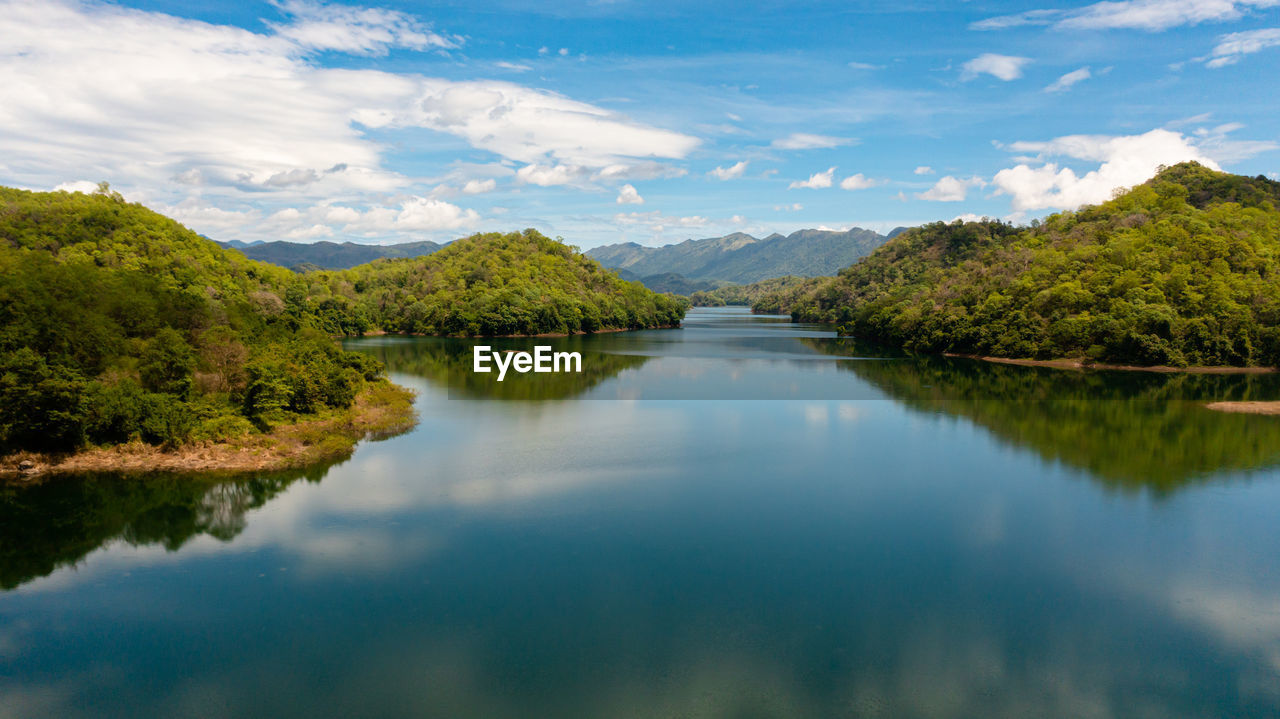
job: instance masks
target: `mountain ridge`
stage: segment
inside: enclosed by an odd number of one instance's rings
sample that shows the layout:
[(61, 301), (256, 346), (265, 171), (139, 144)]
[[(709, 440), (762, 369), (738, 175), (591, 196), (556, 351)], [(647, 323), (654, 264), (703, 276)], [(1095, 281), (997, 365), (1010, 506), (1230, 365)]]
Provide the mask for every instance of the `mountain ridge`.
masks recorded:
[(761, 239), (740, 231), (719, 237), (688, 240), (660, 247), (646, 247), (631, 241), (589, 249), (586, 254), (610, 269), (625, 270), (639, 277), (676, 273), (690, 281), (748, 283), (789, 275), (804, 277), (831, 275), (868, 254), (887, 240), (885, 236), (870, 230), (855, 227), (844, 231), (802, 229), (785, 236), (775, 232)]

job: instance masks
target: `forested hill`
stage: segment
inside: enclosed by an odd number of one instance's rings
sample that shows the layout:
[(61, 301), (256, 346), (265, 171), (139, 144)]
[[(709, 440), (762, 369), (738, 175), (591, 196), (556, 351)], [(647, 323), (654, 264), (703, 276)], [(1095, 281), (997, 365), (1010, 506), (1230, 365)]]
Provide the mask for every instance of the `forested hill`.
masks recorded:
[(627, 243), (604, 246), (589, 250), (587, 254), (609, 268), (624, 269), (640, 277), (674, 272), (690, 280), (705, 280), (745, 284), (788, 275), (807, 277), (829, 275), (865, 256), (885, 241), (885, 237), (870, 230), (854, 228), (846, 231), (801, 230), (786, 236), (777, 233), (761, 239), (740, 232), (722, 237), (692, 240), (656, 248)]
[(328, 241), (305, 243), (281, 241), (247, 243), (238, 241), (218, 242), (224, 248), (238, 250), (250, 258), (297, 270), (310, 268), (327, 269), (346, 269), (382, 258), (409, 258), (428, 255), (440, 249), (440, 244), (426, 240), (388, 245), (367, 245), (350, 242), (337, 243)]
[(321, 413), (348, 409), (369, 383), (383, 383), (381, 365), (364, 355), (341, 351), (332, 337), (378, 329), (446, 334), (526, 334), (667, 326), (680, 322), (685, 303), (622, 280), (567, 246), (532, 232), (468, 237), (427, 258), (380, 261), (348, 270), (299, 274), (224, 249), (175, 222), (104, 189), (97, 193), (38, 193), (0, 187), (0, 456), (16, 450), (59, 451), (138, 440), (154, 444), (179, 444), (194, 440), (223, 440)]
[(60, 451), (139, 440), (152, 444), (181, 444), (191, 440), (227, 440), (319, 413), (347, 410), (369, 383), (383, 383), (381, 365), (365, 356), (341, 351), (329, 337), (324, 320), (291, 272), (222, 249), (171, 220), (104, 190), (96, 194), (40, 193), (0, 188), (0, 455), (17, 450)]
[(1110, 364), (1280, 366), (1280, 182), (1212, 171), (1192, 162), (1167, 168), (1151, 180), (1103, 204), (1055, 214), (1024, 229), (993, 221), (928, 225), (903, 232), (867, 258), (788, 304), (794, 319), (840, 322), (842, 333), (922, 351), (967, 353), (1014, 358), (1078, 358)]
[(389, 331), (442, 335), (506, 335), (591, 332), (610, 329), (634, 329), (678, 326), (687, 306), (684, 301), (653, 292), (637, 282), (628, 282), (572, 248), (530, 229), (520, 233), (476, 235), (454, 241), (430, 256), (411, 259), (381, 260), (344, 271), (303, 274), (307, 282), (324, 284), (332, 294), (349, 296), (372, 324)]

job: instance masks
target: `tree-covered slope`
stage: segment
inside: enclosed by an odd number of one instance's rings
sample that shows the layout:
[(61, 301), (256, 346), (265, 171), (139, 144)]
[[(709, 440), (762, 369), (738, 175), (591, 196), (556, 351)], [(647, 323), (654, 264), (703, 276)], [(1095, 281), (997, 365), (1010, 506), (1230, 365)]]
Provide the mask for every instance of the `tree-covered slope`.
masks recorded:
[(181, 444), (200, 439), (225, 440), (316, 415), (349, 410), (368, 382), (382, 383), (382, 365), (364, 355), (342, 351), (332, 338), (376, 329), (441, 334), (531, 334), (678, 325), (685, 303), (624, 281), (567, 246), (534, 233), (469, 237), (430, 257), (378, 262), (343, 271), (296, 274), (224, 249), (175, 222), (104, 189), (96, 194), (31, 192), (0, 188), (0, 456), (17, 450), (60, 451), (139, 440), (152, 444)]
[(843, 333), (917, 350), (1042, 359), (1076, 357), (1099, 362), (1146, 365), (1280, 365), (1280, 183), (1211, 171), (1193, 162), (1162, 170), (1155, 178), (1101, 205), (1053, 215), (1024, 229), (993, 221), (929, 225), (908, 230), (838, 276), (792, 303), (789, 308), (796, 319), (839, 322)]
[(694, 306), (706, 306), (745, 305), (752, 306), (753, 310), (759, 313), (771, 314), (780, 312), (782, 307), (788, 307), (797, 298), (811, 292), (823, 283), (832, 279), (828, 277), (807, 277), (785, 276), (765, 280), (745, 285), (728, 285), (707, 291), (694, 292), (689, 299)]
[(38, 193), (4, 189), (0, 191), (0, 453), (16, 450), (54, 451), (140, 439), (151, 444), (178, 444), (193, 439), (226, 439), (316, 413), (349, 408), (366, 382), (381, 381), (378, 362), (336, 348), (290, 272), (225, 251), (171, 220), (105, 191), (96, 194)]
[(847, 231), (801, 230), (786, 236), (775, 234), (761, 239), (742, 233), (734, 233), (723, 237), (692, 240), (656, 248), (627, 243), (594, 248), (587, 253), (608, 268), (627, 270), (641, 276), (676, 273), (691, 280), (706, 280), (744, 284), (787, 275), (808, 276), (830, 275), (869, 253), (885, 241), (885, 237), (869, 230), (853, 228)]
[(678, 326), (687, 306), (683, 301), (653, 292), (637, 282), (628, 282), (572, 248), (530, 229), (520, 233), (475, 235), (455, 241), (428, 257), (397, 260), (382, 260), (339, 273), (317, 273), (314, 279), (347, 287), (361, 309), (375, 325), (389, 331), (441, 335), (507, 335), (590, 332), (605, 330)]

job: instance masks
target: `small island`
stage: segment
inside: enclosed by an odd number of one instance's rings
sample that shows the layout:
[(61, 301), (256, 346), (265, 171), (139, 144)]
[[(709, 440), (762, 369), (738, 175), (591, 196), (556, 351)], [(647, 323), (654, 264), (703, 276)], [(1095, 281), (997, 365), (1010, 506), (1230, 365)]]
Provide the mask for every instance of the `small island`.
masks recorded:
[(291, 468), (346, 455), (363, 438), (402, 431), (413, 425), (412, 393), (387, 381), (381, 361), (340, 347), (337, 338), (385, 332), (457, 336), (516, 336), (584, 333), (679, 326), (688, 303), (623, 280), (569, 246), (533, 231), (465, 237), (426, 257), (380, 260), (341, 271), (298, 272), (251, 260), (111, 191), (104, 183), (95, 194), (0, 190), (0, 478), (32, 479), (48, 473), (99, 470), (189, 471), (230, 473)]

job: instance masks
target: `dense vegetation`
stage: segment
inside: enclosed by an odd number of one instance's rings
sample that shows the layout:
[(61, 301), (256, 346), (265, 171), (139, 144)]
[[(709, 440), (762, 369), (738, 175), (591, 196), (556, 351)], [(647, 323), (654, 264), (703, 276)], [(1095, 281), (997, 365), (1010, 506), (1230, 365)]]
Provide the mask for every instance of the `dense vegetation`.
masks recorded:
[(732, 305), (745, 305), (752, 306), (753, 310), (759, 313), (770, 314), (779, 313), (783, 307), (789, 308), (794, 301), (811, 292), (830, 278), (825, 277), (815, 278), (789, 276), (768, 279), (746, 285), (728, 285), (708, 291), (696, 292), (689, 296), (692, 305), (710, 307)]
[(1280, 365), (1280, 183), (1211, 171), (1193, 162), (1165, 169), (1153, 179), (1101, 205), (1053, 215), (1024, 229), (995, 221), (936, 223), (906, 231), (859, 263), (786, 306), (795, 319), (840, 322), (842, 333), (916, 350), (1041, 359), (1075, 357), (1097, 362), (1146, 365)]
[(384, 382), (382, 364), (365, 355), (342, 351), (331, 338), (376, 329), (437, 334), (525, 334), (677, 325), (685, 304), (624, 281), (562, 244), (532, 232), (461, 239), (431, 257), (377, 262), (346, 271), (298, 274), (244, 257), (104, 188), (96, 194), (36, 193), (0, 187), (0, 454), (21, 450), (52, 452), (131, 441), (171, 445), (194, 440), (226, 440), (312, 415), (348, 409), (367, 382)]
[(95, 194), (37, 193), (0, 188), (0, 450), (58, 451), (89, 444), (115, 444), (136, 438), (152, 444), (171, 444), (193, 439), (224, 439), (282, 423), (296, 416), (349, 407), (365, 383), (380, 380), (382, 366), (367, 357), (341, 351), (319, 327), (323, 325), (287, 272), (225, 251), (174, 222), (106, 191)]
[(757, 238), (744, 233), (735, 233), (721, 237), (686, 241), (661, 247), (645, 247), (632, 242), (592, 248), (587, 254), (607, 267), (631, 272), (640, 278), (674, 272), (691, 282), (701, 281), (747, 283), (788, 275), (807, 276), (831, 275), (869, 253), (886, 241), (887, 237), (870, 230), (852, 228), (845, 231), (806, 229), (784, 236), (776, 233), (764, 238)]
[(547, 238), (533, 229), (520, 233), (476, 235), (456, 241), (428, 257), (378, 261), (342, 272), (306, 274), (315, 299), (323, 286), (333, 295), (322, 299), (337, 307), (353, 304), (353, 324), (369, 323), (386, 331), (449, 336), (483, 336), (557, 334), (678, 326), (688, 305), (682, 300), (654, 293), (638, 283), (625, 281), (560, 241)]

